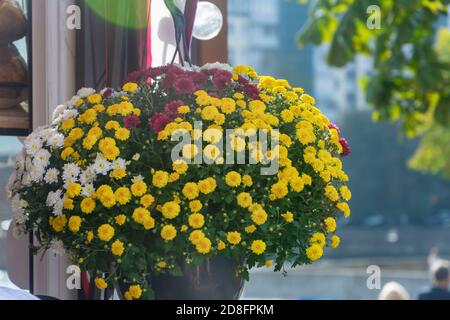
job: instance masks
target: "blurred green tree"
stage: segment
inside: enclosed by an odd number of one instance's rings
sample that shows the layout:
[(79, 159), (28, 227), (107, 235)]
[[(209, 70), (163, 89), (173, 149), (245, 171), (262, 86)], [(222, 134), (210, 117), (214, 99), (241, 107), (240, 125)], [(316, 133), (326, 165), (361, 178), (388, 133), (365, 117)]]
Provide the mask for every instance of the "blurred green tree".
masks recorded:
[[(327, 61), (330, 65), (341, 67), (353, 61), (356, 55), (369, 55), (373, 62), (373, 73), (362, 81), (368, 103), (374, 108), (373, 116), (375, 120), (402, 121), (404, 130), (409, 138), (423, 134), (423, 139), (418, 150), (410, 162), (412, 168), (441, 174), (450, 177), (450, 158), (446, 152), (435, 150), (444, 143), (448, 146), (450, 131), (450, 33), (448, 29), (438, 27), (447, 15), (447, 8), (450, 4), (450, 0), (312, 0), (308, 20), (298, 34), (297, 41), (299, 45), (330, 43)], [(372, 22), (379, 18), (380, 26)], [(434, 158), (439, 164), (433, 163)], [(308, 1), (296, 0), (303, 3)]]

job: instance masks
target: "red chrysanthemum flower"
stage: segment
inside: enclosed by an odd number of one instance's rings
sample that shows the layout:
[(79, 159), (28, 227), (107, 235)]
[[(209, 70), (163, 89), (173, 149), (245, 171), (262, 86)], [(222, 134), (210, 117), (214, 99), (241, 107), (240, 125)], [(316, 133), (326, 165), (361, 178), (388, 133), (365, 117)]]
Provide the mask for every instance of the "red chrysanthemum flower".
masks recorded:
[(129, 115), (124, 118), (124, 124), (125, 128), (130, 129), (132, 129), (140, 125), (141, 123), (141, 121), (139, 117), (135, 115)]
[(341, 133), (340, 129), (336, 124), (332, 123), (331, 123), (328, 125), (329, 129), (335, 129), (339, 134)]
[(196, 91), (196, 87), (194, 81), (190, 78), (186, 76), (185, 76), (178, 78), (174, 81), (173, 85), (176, 93), (179, 94), (191, 94)]
[(350, 148), (349, 144), (345, 138), (340, 138), (339, 141), (343, 149), (341, 156), (344, 157), (348, 156), (351, 152), (351, 148)]
[(232, 75), (230, 72), (223, 70), (217, 70), (213, 73), (213, 77), (212, 81), (215, 87), (219, 90), (221, 90), (230, 85), (231, 85), (232, 81)]
[(164, 129), (166, 125), (172, 121), (172, 119), (168, 116), (161, 113), (155, 113), (149, 120), (149, 124), (154, 132), (157, 133), (158, 133)]
[(244, 93), (250, 98), (254, 100), (255, 100), (259, 99), (260, 93), (260, 92), (257, 87), (257, 85), (253, 84), (248, 84), (244, 86)]
[(176, 100), (166, 104), (165, 109), (164, 109), (167, 115), (174, 117), (176, 117), (178, 114), (178, 109), (181, 105), (182, 106), (186, 104), (184, 102), (180, 100)]

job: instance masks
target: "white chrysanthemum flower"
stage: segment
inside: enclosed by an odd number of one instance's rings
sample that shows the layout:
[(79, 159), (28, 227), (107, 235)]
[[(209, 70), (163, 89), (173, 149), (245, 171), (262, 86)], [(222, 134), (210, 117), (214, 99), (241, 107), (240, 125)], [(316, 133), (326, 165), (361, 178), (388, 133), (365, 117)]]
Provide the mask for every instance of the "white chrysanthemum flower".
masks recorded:
[(31, 177), (29, 173), (27, 172), (25, 172), (22, 177), (21, 184), (24, 186), (30, 186), (32, 181), (31, 182)]
[(69, 180), (73, 182), (77, 180), (81, 170), (80, 171), (80, 167), (77, 164), (73, 163), (68, 163), (63, 166), (63, 181), (65, 182), (69, 181)]
[(40, 168), (44, 169), (48, 166), (51, 155), (46, 149), (42, 149), (37, 152), (36, 153), (33, 160), (33, 165)]
[(63, 242), (60, 240), (52, 240), (50, 247), (51, 251), (58, 255), (65, 255), (65, 251)]
[(53, 209), (53, 214), (56, 216), (61, 216), (63, 212), (64, 203), (62, 198), (56, 203), (54, 204)]
[(215, 70), (213, 69), (223, 70), (231, 72), (233, 72), (233, 68), (230, 65), (218, 62), (214, 62), (216, 63), (210, 63), (206, 64), (199, 69), (202, 70)]
[(63, 147), (64, 143), (64, 135), (59, 133), (55, 133), (47, 140), (47, 144), (51, 147), (55, 148), (59, 148)]
[(52, 126), (59, 126), (61, 124), (62, 120), (62, 116), (61, 115), (57, 117), (52, 120), (51, 123)]
[(105, 175), (108, 174), (109, 171), (112, 170), (112, 164), (105, 158), (100, 154), (98, 154), (96, 159), (93, 165), (94, 169), (97, 174)]
[(128, 94), (125, 92), (115, 91), (113, 92), (112, 92), (110, 97), (113, 98), (119, 98), (124, 96)]
[(43, 129), (40, 133), (39, 137), (44, 141), (46, 141), (52, 136), (55, 131), (53, 128), (48, 127), (44, 129)]
[(91, 166), (89, 166), (81, 173), (80, 177), (80, 181), (83, 185), (91, 183), (96, 180), (96, 173), (95, 169), (92, 164)]
[(15, 212), (13, 216), (13, 221), (17, 224), (21, 225), (25, 224), (28, 219), (28, 217), (25, 212), (24, 210), (19, 210)]
[(43, 167), (39, 166), (33, 166), (29, 172), (29, 174), (31, 182), (37, 183), (41, 181), (43, 178), (45, 171), (45, 170)]
[(22, 148), (22, 151), (16, 156), (15, 163), (15, 167), (16, 171), (23, 171), (25, 163), (25, 152)]
[(62, 192), (63, 191), (59, 189), (56, 191), (50, 191), (48, 194), (46, 201), (46, 205), (50, 207), (55, 205), (58, 201), (61, 201), (62, 197), (61, 198)]
[(67, 108), (72, 109), (74, 108), (77, 102), (80, 98), (81, 97), (77, 95), (73, 97), (67, 102), (66, 101)]
[(57, 168), (52, 168), (48, 170), (47, 171), (45, 175), (44, 180), (44, 181), (49, 184), (57, 183), (58, 182), (59, 170), (55, 169)]
[(21, 199), (19, 195), (17, 193), (11, 200), (11, 207), (14, 212), (17, 211), (19, 211), (23, 209), (28, 207), (28, 202), (25, 200)]
[(75, 109), (68, 109), (64, 111), (61, 117), (63, 119), (61, 120), (73, 119), (77, 117), (78, 113), (79, 112)]
[(126, 160), (122, 158), (118, 158), (112, 162), (113, 169), (126, 169)]
[(58, 105), (55, 109), (52, 116), (52, 120), (54, 120), (60, 117), (67, 108), (67, 106), (63, 104), (64, 105)]
[(23, 208), (27, 208), (29, 204), (28, 203), (26, 200), (22, 199), (20, 201), (20, 207)]
[(25, 140), (24, 144), (27, 154), (32, 155), (32, 156), (42, 148), (42, 140), (39, 138), (34, 136), (30, 136), (30, 138)]
[(20, 198), (20, 197), (17, 193), (11, 200), (11, 207), (13, 212), (15, 212), (21, 209), (22, 209)]
[(180, 64), (174, 63), (173, 65), (181, 69), (187, 71), (198, 72), (202, 69), (198, 66), (194, 65), (191, 66), (187, 64), (183, 66)]
[(79, 97), (80, 98), (85, 98), (91, 95), (96, 93), (96, 90), (92, 88), (81, 88), (77, 93), (77, 94)]
[(81, 195), (88, 198), (92, 196), (95, 192), (95, 188), (94, 188), (93, 184), (90, 183), (85, 185), (82, 188)]

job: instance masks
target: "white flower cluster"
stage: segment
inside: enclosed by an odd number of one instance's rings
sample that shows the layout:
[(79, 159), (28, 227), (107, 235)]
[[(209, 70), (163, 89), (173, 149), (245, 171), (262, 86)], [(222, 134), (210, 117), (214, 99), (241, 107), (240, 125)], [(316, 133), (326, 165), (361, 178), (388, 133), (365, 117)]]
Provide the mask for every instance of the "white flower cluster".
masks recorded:
[[(108, 175), (113, 169), (126, 169), (126, 160), (119, 158), (112, 162), (99, 153), (92, 162), (82, 169), (75, 163), (67, 163), (62, 166), (55, 163), (64, 147), (65, 136), (56, 130), (62, 122), (68, 119), (75, 119), (78, 115), (76, 104), (79, 99), (85, 98), (97, 92), (92, 88), (83, 88), (69, 101), (57, 107), (54, 112), (51, 124), (37, 129), (24, 141), (24, 147), (21, 153), (16, 157), (15, 170), (11, 176), (7, 188), (8, 194), (11, 199), (14, 213), (13, 218), (13, 225), (16, 229), (16, 234), (23, 230), (24, 224), (28, 219), (27, 212), (28, 203), (20, 198), (24, 190), (35, 188), (45, 188), (48, 193), (44, 203), (55, 216), (60, 216), (63, 212), (66, 190), (71, 183), (80, 183), (82, 187), (81, 194), (85, 197), (90, 197), (95, 193), (94, 183), (98, 176)], [(56, 156), (52, 163), (52, 155)]]

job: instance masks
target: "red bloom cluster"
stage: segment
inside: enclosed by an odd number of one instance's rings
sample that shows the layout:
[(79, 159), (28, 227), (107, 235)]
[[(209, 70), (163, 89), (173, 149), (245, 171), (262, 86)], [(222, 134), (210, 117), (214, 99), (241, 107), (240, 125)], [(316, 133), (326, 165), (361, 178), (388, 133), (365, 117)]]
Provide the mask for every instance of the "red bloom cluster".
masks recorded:
[(129, 115), (124, 118), (124, 124), (126, 129), (132, 129), (140, 125), (141, 123), (141, 121), (139, 117), (135, 115)]
[(149, 120), (149, 124), (155, 133), (158, 133), (164, 129), (166, 125), (170, 123), (172, 120), (172, 118), (164, 114), (160, 113), (155, 113)]
[(341, 138), (340, 137), (339, 142), (343, 148), (343, 150), (341, 154), (342, 157), (344, 157), (348, 156), (351, 152), (350, 146), (348, 142), (345, 138)]
[[(233, 87), (234, 90), (244, 93), (251, 99), (259, 99), (260, 92), (256, 84), (252, 83), (244, 77), (239, 76), (236, 82), (233, 82), (233, 74), (227, 70), (213, 69), (197, 71), (191, 71), (185, 70), (173, 65), (168, 65), (163, 67), (153, 68), (143, 71), (133, 72), (127, 76), (126, 82), (148, 82), (161, 80), (162, 88), (168, 93), (173, 92), (177, 98), (189, 100), (194, 93), (199, 90), (206, 90), (210, 96), (221, 98), (225, 89)], [(158, 112), (150, 117), (149, 123), (154, 132), (158, 132), (164, 129), (165, 125), (178, 116), (178, 108), (186, 103), (181, 100), (175, 100), (166, 103), (163, 111)], [(127, 117), (126, 122), (126, 127), (133, 128), (140, 124), (135, 117)]]

